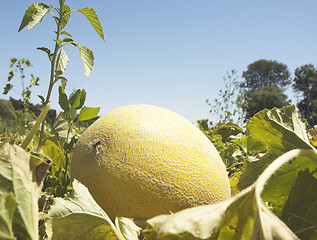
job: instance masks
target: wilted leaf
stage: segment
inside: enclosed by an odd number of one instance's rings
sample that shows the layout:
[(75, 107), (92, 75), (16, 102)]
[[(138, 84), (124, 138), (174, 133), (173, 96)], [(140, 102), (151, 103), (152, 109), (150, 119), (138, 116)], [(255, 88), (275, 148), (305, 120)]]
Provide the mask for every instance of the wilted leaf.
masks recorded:
[(106, 214), (94, 200), (91, 196), (87, 188), (76, 180), (73, 181), (73, 192), (64, 199), (62, 198), (55, 198), (54, 202), (49, 211), (45, 224), (49, 239), (56, 239), (61, 240), (65, 239), (69, 240), (76, 239), (116, 239), (117, 233), (122, 237), (119, 239), (124, 239), (121, 233), (114, 225)]
[(100, 37), (104, 40), (104, 35), (102, 27), (98, 17), (94, 9), (90, 7), (86, 7), (86, 8), (79, 9), (76, 11), (82, 12), (80, 13), (84, 14), (96, 31)]
[(97, 116), (99, 112), (100, 108), (101, 107), (96, 108), (88, 107), (83, 107), (80, 112), (78, 119), (78, 121), (83, 121), (91, 119)]
[(50, 9), (48, 5), (41, 3), (34, 3), (27, 9), (25, 13), (18, 31), (20, 32), (24, 27), (28, 26), (27, 29), (28, 30), (32, 29), (35, 26), (42, 20), (46, 13), (50, 11)]

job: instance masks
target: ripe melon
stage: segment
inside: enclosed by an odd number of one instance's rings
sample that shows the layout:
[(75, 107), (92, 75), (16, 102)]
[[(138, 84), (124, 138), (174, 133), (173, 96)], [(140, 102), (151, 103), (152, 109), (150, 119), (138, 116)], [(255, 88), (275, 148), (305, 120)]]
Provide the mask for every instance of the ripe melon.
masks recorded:
[(107, 113), (90, 126), (82, 135), (75, 146), (71, 162), (71, 177), (77, 179), (87, 187), (96, 201), (112, 219), (118, 216), (145, 219), (161, 214), (166, 214), (190, 207), (222, 201), (230, 197), (230, 186), (224, 163), (210, 140), (193, 124), (181, 116), (169, 110), (160, 107), (149, 105), (130, 105), (115, 109)]

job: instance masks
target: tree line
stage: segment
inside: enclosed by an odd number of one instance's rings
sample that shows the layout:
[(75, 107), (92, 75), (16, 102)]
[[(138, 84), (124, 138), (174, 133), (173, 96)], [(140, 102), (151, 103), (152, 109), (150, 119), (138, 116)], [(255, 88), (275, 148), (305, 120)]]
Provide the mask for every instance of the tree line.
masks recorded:
[(269, 109), (276, 107), (280, 108), (292, 104), (285, 92), (287, 89), (291, 88), (295, 94), (297, 100), (296, 105), (300, 114), (306, 121), (308, 126), (312, 127), (317, 124), (317, 69), (311, 64), (304, 65), (295, 69), (294, 77), (292, 77), (287, 65), (277, 61), (261, 59), (248, 65), (246, 70), (243, 71), (241, 81), (237, 80), (236, 71), (227, 74), (228, 76), (224, 78), (226, 90), (220, 90), (219, 98), (214, 99), (214, 105), (208, 99), (207, 102), (211, 107), (211, 112), (218, 116), (219, 122), (234, 122), (233, 118), (236, 113), (240, 113), (240, 117), (245, 121), (250, 118), (256, 113), (266, 108)]

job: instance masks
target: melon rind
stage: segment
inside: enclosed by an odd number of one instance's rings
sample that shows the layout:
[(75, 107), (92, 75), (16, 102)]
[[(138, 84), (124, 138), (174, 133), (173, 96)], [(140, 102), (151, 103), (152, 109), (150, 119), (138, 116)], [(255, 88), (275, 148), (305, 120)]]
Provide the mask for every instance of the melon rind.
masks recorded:
[(116, 217), (131, 217), (137, 219), (147, 219), (162, 214), (179, 211), (185, 208), (217, 202), (230, 198), (230, 185), (224, 163), (212, 143), (195, 125), (181, 116), (167, 109), (150, 105), (129, 105), (112, 110), (107, 113), (90, 126), (82, 135), (75, 146), (71, 162), (71, 177), (77, 179), (87, 187), (96, 201), (112, 219)]

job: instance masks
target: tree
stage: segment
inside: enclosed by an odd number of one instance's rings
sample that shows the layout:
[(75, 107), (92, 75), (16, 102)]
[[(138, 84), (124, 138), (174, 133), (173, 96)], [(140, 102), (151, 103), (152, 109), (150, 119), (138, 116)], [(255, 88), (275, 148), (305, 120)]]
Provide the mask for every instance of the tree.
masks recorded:
[(276, 61), (262, 59), (248, 65), (247, 70), (243, 72), (242, 77), (246, 80), (240, 86), (248, 91), (256, 91), (266, 86), (277, 86), (283, 88), (291, 83), (290, 78), (290, 73), (288, 70), (287, 65), (280, 63)]
[(245, 79), (240, 84), (241, 95), (243, 96), (243, 100), (244, 104), (241, 105), (244, 109), (246, 119), (250, 118), (257, 112), (262, 110), (266, 108), (270, 109), (276, 107), (282, 107), (290, 104), (284, 92), (285, 87), (291, 83), (290, 78), (290, 73), (288, 69), (287, 65), (280, 63), (276, 61), (268, 60), (261, 59), (252, 63), (248, 65), (247, 70), (243, 72), (242, 77)]
[(300, 112), (307, 120), (308, 126), (312, 126), (317, 124), (317, 70), (312, 64), (308, 64), (300, 67), (295, 70), (295, 77), (292, 86), (294, 90), (297, 94), (300, 100), (297, 105)]
[(254, 92), (252, 91), (248, 91), (245, 96), (247, 97), (248, 101), (246, 112), (246, 119), (248, 119), (258, 112), (264, 109), (271, 109), (275, 107), (281, 108), (282, 107), (290, 104), (290, 100), (287, 100), (287, 95), (284, 94), (282, 89), (276, 86), (264, 86), (264, 87)]

